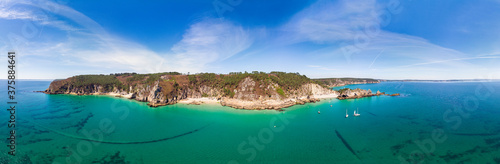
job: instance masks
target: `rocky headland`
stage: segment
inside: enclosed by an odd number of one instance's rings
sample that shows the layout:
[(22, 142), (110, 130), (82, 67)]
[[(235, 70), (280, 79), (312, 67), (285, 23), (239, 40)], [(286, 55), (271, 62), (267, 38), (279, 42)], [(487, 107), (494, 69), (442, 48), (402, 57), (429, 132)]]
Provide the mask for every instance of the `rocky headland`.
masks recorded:
[(354, 99), (366, 97), (378, 96), (382, 95), (391, 96), (397, 96), (401, 95), (399, 93), (391, 94), (385, 94), (385, 92), (383, 92), (377, 91), (376, 93), (372, 93), (372, 92), (370, 89), (366, 90), (361, 89), (357, 88), (358, 89), (343, 88), (345, 89), (338, 90), (340, 96), (336, 97), (340, 100), (349, 99)]
[(165, 72), (167, 73), (145, 74), (125, 73), (105, 75), (81, 75), (59, 80), (54, 80), (47, 89), (42, 92), (49, 94), (97, 95), (109, 95), (117, 97), (122, 97), (144, 102), (148, 102), (148, 106), (155, 107), (180, 103), (197, 105), (204, 104), (218, 104), (239, 109), (245, 109), (260, 110), (267, 109), (278, 110), (295, 105), (318, 102), (321, 99), (330, 98), (347, 99), (383, 95), (386, 93), (378, 93), (372, 94), (370, 90), (355, 89), (355, 90), (346, 89), (335, 91), (324, 85), (297, 73), (272, 72), (267, 74), (263, 72), (219, 74), (207, 73), (203, 73), (192, 75), (185, 75), (175, 72)]
[(53, 94), (96, 95), (108, 95), (133, 99), (139, 101), (148, 102), (148, 106), (155, 107), (179, 103), (192, 104), (197, 105), (205, 103), (217, 103), (221, 105), (241, 109), (273, 109), (277, 110), (299, 104), (319, 101), (319, 98), (336, 98), (339, 93), (319, 85), (305, 76), (294, 73), (275, 72), (267, 73), (260, 72), (246, 73), (231, 73), (226, 75), (209, 73), (205, 73), (193, 75), (184, 75), (174, 72), (167, 73), (147, 74), (126, 73), (106, 75), (82, 75), (71, 77), (67, 79), (53, 81), (43, 93)]

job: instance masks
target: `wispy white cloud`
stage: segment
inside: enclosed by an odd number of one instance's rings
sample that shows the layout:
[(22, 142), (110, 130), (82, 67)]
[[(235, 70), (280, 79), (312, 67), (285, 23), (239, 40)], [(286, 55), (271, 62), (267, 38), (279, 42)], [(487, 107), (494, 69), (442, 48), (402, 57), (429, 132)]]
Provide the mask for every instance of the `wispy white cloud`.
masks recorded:
[[(286, 34), (277, 42), (285, 42), (290, 45), (307, 42), (317, 44), (324, 45), (323, 50), (314, 50), (314, 54), (308, 55), (320, 57), (316, 64), (334, 64), (337, 69), (341, 70), (346, 67), (350, 71), (354, 71), (365, 72), (368, 76), (371, 70), (383, 70), (392, 69), (398, 66), (414, 66), (423, 67), (432, 63), (439, 64), (439, 68), (435, 67), (432, 68), (446, 70), (453, 69), (476, 68), (473, 64), (468, 63), (466, 59), (469, 55), (456, 50), (444, 47), (434, 44), (423, 38), (402, 34), (385, 31), (381, 28), (373, 29), (373, 27), (382, 27), (389, 22), (380, 21), (379, 15), (383, 12), (387, 12), (383, 4), (378, 3), (374, 0), (370, 0), (350, 1), (346, 0), (334, 1), (323, 1), (321, 0), (293, 16), (291, 20), (280, 29)], [(422, 71), (421, 74), (428, 74), (430, 73)], [(346, 50), (354, 50), (350, 52), (346, 52)], [(394, 17), (397, 15), (390, 15)]]
[(5, 19), (28, 19), (32, 20), (34, 18), (32, 13), (27, 11), (25, 11), (9, 10), (5, 8), (0, 8), (0, 18)]
[(171, 50), (175, 56), (174, 60), (175, 60), (182, 70), (195, 71), (202, 71), (206, 64), (218, 61), (224, 60), (248, 48), (253, 42), (253, 40), (250, 36), (250, 32), (242, 27), (229, 22), (212, 19), (206, 19), (201, 22), (196, 23), (190, 26), (183, 36), (182, 40), (173, 46)]
[(288, 23), (282, 27), (283, 31), (290, 32), (286, 39), (292, 42), (301, 42), (305, 41), (322, 42), (332, 42), (346, 40), (350, 40), (356, 36), (362, 27), (363, 28), (368, 23), (379, 23), (375, 14), (376, 6), (375, 0), (355, 1), (347, 1), (343, 0), (335, 2), (323, 0), (320, 0), (302, 11), (294, 15)]
[[(8, 0), (0, 3), (0, 19), (17, 20), (25, 20), (34, 22), (39, 24), (43, 26), (51, 26), (62, 30), (69, 31), (73, 31), (78, 30), (78, 28), (69, 24), (66, 22), (58, 20), (55, 18), (51, 18), (55, 14), (63, 16), (75, 15), (82, 14), (66, 6), (56, 3), (49, 1), (39, 0), (41, 1), (23, 1), (25, 0), (14, 1)], [(72, 20), (78, 20), (77, 18)], [(85, 18), (84, 16), (80, 18)]]
[(496, 59), (500, 58), (500, 56), (477, 56), (479, 57), (475, 57), (461, 58), (451, 59), (435, 61), (427, 62), (423, 63), (419, 63), (407, 65), (401, 66), (399, 67), (409, 67), (416, 66), (427, 65), (434, 64), (445, 63), (455, 61), (473, 60), (480, 59)]

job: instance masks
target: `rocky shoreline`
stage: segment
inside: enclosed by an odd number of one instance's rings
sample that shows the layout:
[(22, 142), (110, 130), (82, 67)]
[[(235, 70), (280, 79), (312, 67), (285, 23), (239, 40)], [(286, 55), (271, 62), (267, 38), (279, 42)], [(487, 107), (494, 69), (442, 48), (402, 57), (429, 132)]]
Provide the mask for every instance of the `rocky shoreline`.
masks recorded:
[(157, 107), (176, 104), (178, 103), (191, 105), (212, 104), (219, 104), (223, 106), (231, 107), (236, 109), (259, 110), (275, 110), (282, 111), (282, 108), (290, 107), (296, 105), (303, 105), (306, 103), (313, 103), (318, 102), (322, 99), (326, 99), (337, 98), (338, 94), (333, 91), (329, 94), (321, 94), (303, 97), (291, 98), (280, 100), (255, 100), (251, 101), (225, 97), (219, 98), (215, 97), (201, 98), (188, 98), (177, 101), (170, 101), (169, 103), (159, 102), (154, 102), (142, 101), (142, 99), (138, 99), (132, 94), (122, 94), (114, 92), (106, 93), (76, 93), (72, 92), (68, 93), (52, 93), (45, 91), (34, 91), (47, 94), (66, 94), (82, 96), (85, 95), (104, 95), (116, 97), (121, 98), (133, 99), (142, 102), (148, 102), (147, 106), (153, 107)]
[[(133, 94), (122, 94), (114, 92), (108, 93), (94, 93), (90, 94), (80, 93), (65, 93), (63, 94), (79, 95), (105, 95), (124, 98), (130, 99), (134, 99), (138, 101), (144, 102), (148, 102), (147, 106), (153, 107), (157, 107), (179, 103), (184, 104), (192, 105), (213, 104), (218, 104), (218, 105), (231, 107), (236, 109), (257, 110), (275, 110), (282, 111), (282, 109), (296, 105), (303, 105), (307, 103), (313, 103), (321, 101), (321, 99), (331, 99), (335, 98), (340, 100), (351, 99), (355, 99), (367, 97), (378, 96), (384, 95), (387, 96), (399, 96), (399, 93), (391, 94), (387, 94), (384, 92), (380, 92), (372, 93), (371, 90), (354, 89), (352, 90), (348, 88), (340, 93), (332, 90), (330, 94), (319, 94), (308, 96), (291, 98), (280, 100), (256, 100), (250, 101), (224, 97), (220, 98), (214, 97), (192, 98), (188, 98), (177, 101), (172, 101), (169, 103), (155, 102), (141, 101), (140, 99), (136, 99)], [(61, 94), (63, 93), (49, 93), (45, 91), (35, 91), (48, 94)]]

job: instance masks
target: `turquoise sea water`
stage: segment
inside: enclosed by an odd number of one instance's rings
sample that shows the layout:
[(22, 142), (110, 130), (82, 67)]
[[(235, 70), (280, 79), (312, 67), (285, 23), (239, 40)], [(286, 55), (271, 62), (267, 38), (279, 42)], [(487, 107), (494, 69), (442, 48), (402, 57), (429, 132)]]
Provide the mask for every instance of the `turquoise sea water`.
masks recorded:
[[(8, 155), (7, 139), (1, 147), (0, 163), (106, 163), (302, 163), (418, 163), (500, 163), (500, 114), (500, 82), (438, 83), (392, 82), (384, 83), (346, 86), (352, 88), (371, 89), (374, 93), (378, 90), (388, 93), (402, 93), (399, 97), (382, 96), (350, 100), (329, 100), (286, 108), (284, 112), (267, 110), (263, 111), (240, 110), (216, 105), (185, 105), (181, 104), (152, 108), (141, 102), (108, 96), (48, 95), (31, 91), (45, 90), (51, 82), (44, 81), (22, 81), (17, 84), (16, 143), (16, 158)], [(2, 87), (0, 119), (5, 124), (0, 126), (0, 137), (5, 138), (9, 137), (7, 123), (10, 115), (7, 110), (7, 100), (6, 87)], [(360, 117), (353, 117), (353, 111), (359, 108)], [(350, 116), (345, 118), (346, 108)]]

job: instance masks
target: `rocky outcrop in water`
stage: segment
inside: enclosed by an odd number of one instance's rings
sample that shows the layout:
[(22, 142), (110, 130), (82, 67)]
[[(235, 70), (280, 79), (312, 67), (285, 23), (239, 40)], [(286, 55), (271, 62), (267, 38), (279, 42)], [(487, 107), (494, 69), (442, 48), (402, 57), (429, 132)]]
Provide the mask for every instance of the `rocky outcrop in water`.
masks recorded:
[(374, 95), (370, 89), (366, 90), (360, 89), (359, 88), (351, 90), (350, 88), (346, 88), (344, 89), (339, 90), (340, 93), (338, 97), (339, 100), (349, 99), (353, 99), (367, 97), (384, 95), (389, 96), (398, 96), (401, 94), (397, 93), (391, 95), (387, 94), (384, 92), (377, 91)]

